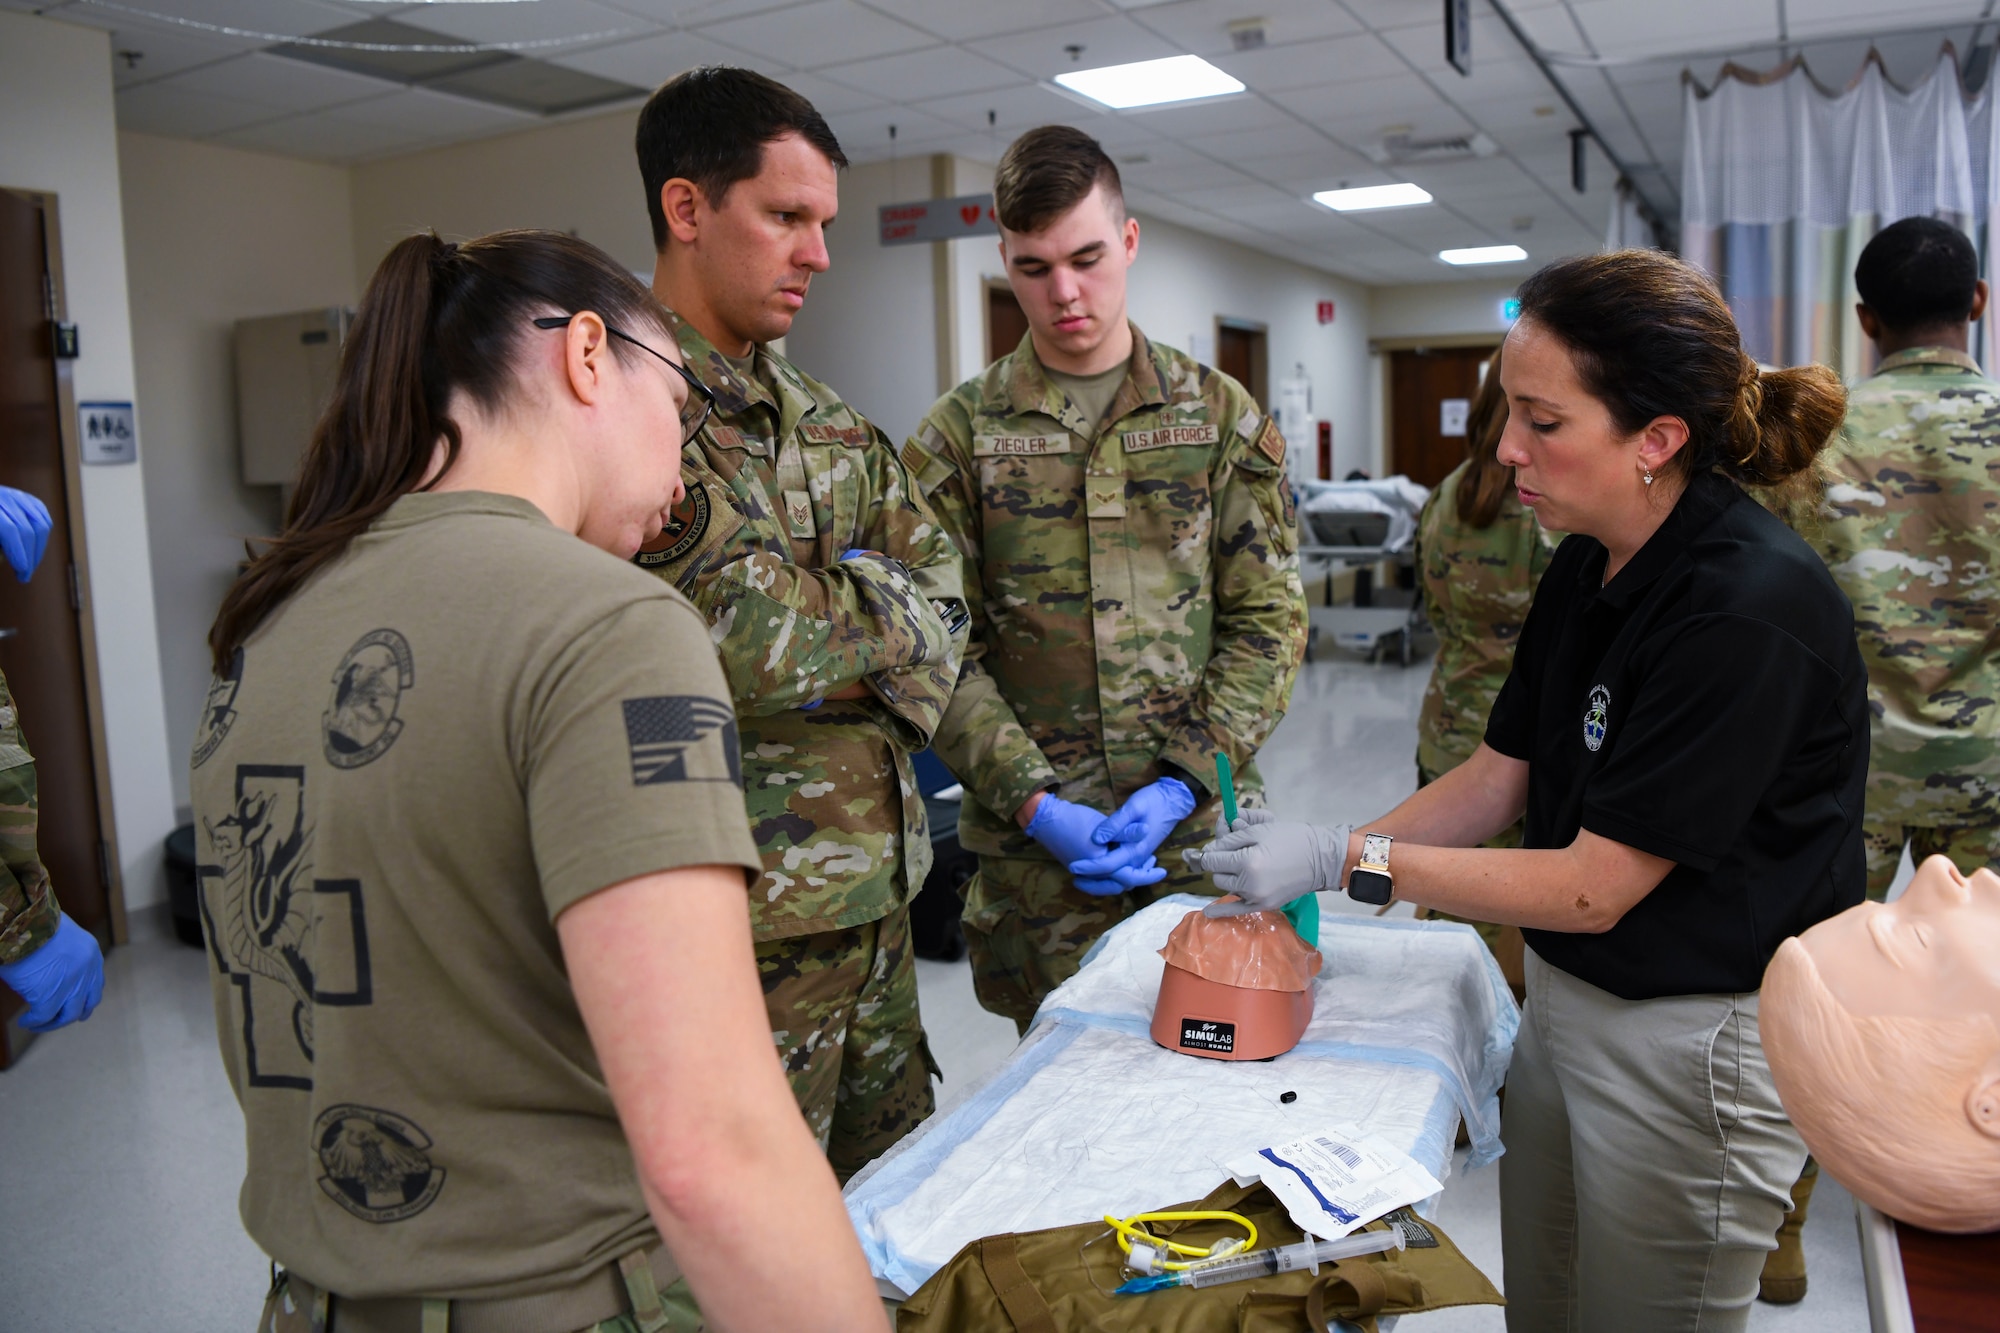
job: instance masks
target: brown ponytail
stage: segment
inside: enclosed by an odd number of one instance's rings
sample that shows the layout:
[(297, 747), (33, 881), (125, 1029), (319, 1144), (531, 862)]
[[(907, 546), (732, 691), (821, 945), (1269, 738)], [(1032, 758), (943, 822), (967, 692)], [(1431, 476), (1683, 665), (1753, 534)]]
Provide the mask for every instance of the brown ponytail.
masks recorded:
[(1533, 275), (1521, 288), (1521, 317), (1554, 334), (1568, 349), (1585, 389), (1606, 406), (1619, 430), (1634, 434), (1659, 416), (1679, 417), (1688, 427), (1689, 439), (1668, 468), (1683, 477), (1718, 470), (1746, 487), (1795, 491), (1816, 484), (1818, 458), (1845, 416), (1845, 391), (1834, 371), (1816, 364), (1763, 373), (1743, 351), (1734, 318), (1710, 279), (1679, 258), (1652, 250), (1627, 250), (1560, 261)]
[(1496, 349), (1487, 365), (1485, 377), (1468, 411), (1468, 466), (1457, 487), (1455, 501), (1459, 520), (1475, 530), (1485, 530), (1496, 521), (1500, 507), (1514, 485), (1513, 469), (1497, 460), (1497, 448), (1507, 423), (1509, 410), (1500, 377), (1502, 352)]
[[(648, 290), (596, 246), (558, 232), (521, 230), (497, 233), (458, 246), (429, 233), (406, 238), (389, 252), (371, 278), (345, 346), (331, 400), (314, 428), (280, 535), (262, 546), (246, 545), (247, 563), (224, 599), (208, 637), (215, 671), (223, 675), (236, 650), (272, 612), (403, 496), (420, 488), (441, 442), (446, 452), (440, 478), (455, 464), (462, 436), (447, 407), (458, 392), (489, 413), (502, 407), (513, 390), (515, 351), (537, 315), (594, 310), (609, 323), (668, 337), (664, 316)], [(623, 360), (643, 355), (613, 339), (613, 352)]]

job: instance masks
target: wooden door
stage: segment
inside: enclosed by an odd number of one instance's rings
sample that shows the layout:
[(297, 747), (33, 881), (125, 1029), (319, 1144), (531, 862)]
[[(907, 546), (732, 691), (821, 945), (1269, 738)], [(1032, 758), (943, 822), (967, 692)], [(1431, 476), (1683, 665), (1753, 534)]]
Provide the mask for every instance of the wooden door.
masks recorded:
[(1464, 427), (1465, 413), (1479, 389), (1483, 368), (1494, 352), (1494, 347), (1398, 350), (1391, 353), (1390, 427), (1393, 471), (1429, 488), (1436, 485), (1467, 456), (1468, 441)]
[[(83, 642), (61, 438), (44, 213), (40, 204), (0, 188), (0, 484), (26, 491), (45, 502), (54, 521), (44, 556), (30, 583), (21, 584), (10, 571), (0, 571), (0, 666), (15, 700), (24, 737), (36, 761), (39, 809), (38, 848), (64, 911), (108, 947), (112, 938), (107, 850), (101, 839), (96, 777), (86, 692)], [(0, 1069), (8, 1062), (5, 1026), (22, 1008), (19, 998), (0, 986)]]
[(990, 364), (1016, 350), (1029, 330), (1027, 318), (1012, 290), (1004, 283), (988, 283), (986, 312), (987, 338), (986, 360)]
[(1266, 378), (1267, 354), (1267, 335), (1264, 329), (1221, 321), (1217, 328), (1216, 353), (1216, 369), (1234, 378), (1247, 389), (1258, 404), (1268, 405)]

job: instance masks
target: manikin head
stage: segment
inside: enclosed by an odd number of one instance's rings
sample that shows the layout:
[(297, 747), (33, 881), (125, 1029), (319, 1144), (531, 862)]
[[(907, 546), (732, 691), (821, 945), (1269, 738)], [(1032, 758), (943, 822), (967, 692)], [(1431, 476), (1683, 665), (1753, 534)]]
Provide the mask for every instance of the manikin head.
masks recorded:
[(1107, 370), (1129, 358), (1131, 345), (1126, 314), (1126, 275), (1138, 252), (1139, 223), (1126, 215), (1118, 170), (1095, 139), (1069, 126), (1041, 126), (1021, 136), (1008, 148), (995, 172), (995, 205), (1001, 235), (1000, 250), (1011, 287), (1027, 319), (1037, 354), (1045, 368), (1087, 376)]
[(1890, 1215), (1933, 1231), (1979, 1232), (2000, 1228), (2000, 877), (1985, 868), (1963, 878), (1945, 857), (1926, 859), (1905, 894), (1892, 904), (1864, 903), (1783, 943), (1764, 977), (1760, 1013), (1761, 1038), (1785, 1108), (1820, 1163), (1857, 1197)]
[(655, 294), (727, 355), (746, 356), (753, 345), (785, 336), (804, 302), (813, 275), (830, 267), (824, 232), (838, 212), (837, 173), (848, 162), (828, 124), (803, 96), (751, 70), (704, 66), (678, 76), (657, 90), (640, 114), (636, 145), (656, 247)]

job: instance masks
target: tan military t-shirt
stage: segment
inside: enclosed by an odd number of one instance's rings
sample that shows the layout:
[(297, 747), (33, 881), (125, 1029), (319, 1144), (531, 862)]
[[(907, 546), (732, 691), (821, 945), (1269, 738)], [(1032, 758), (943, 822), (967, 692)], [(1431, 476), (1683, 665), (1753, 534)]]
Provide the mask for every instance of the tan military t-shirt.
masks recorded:
[(673, 587), (555, 528), (527, 501), (485, 493), (407, 496), (259, 628), (209, 697), (192, 770), (201, 880), (222, 1056), (246, 1117), (249, 1165), (239, 1204), (247, 1231), (276, 1260), (336, 1294), (494, 1297), (561, 1288), (653, 1236), (633, 1164), (568, 982), (553, 918), (590, 893), (648, 872), (707, 863), (760, 867), (745, 819), (733, 709), (703, 620)]

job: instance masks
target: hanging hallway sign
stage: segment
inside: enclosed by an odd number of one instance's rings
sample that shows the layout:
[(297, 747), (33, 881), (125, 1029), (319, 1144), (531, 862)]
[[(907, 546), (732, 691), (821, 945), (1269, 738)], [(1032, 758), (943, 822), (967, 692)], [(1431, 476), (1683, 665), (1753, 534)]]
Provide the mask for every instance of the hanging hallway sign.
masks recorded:
[(999, 235), (993, 197), (990, 193), (883, 205), (878, 210), (880, 244), (884, 246), (949, 240), (976, 236)]

